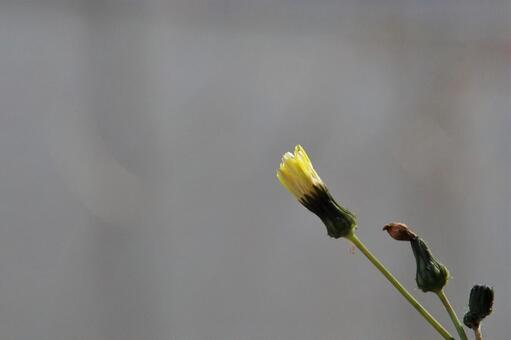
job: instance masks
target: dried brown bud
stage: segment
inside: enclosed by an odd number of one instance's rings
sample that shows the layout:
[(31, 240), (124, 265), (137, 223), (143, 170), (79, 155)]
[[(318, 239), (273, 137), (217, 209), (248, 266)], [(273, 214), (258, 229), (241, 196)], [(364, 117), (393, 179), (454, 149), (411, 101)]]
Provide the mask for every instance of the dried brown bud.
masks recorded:
[(391, 222), (383, 227), (383, 230), (386, 230), (391, 237), (396, 240), (401, 241), (409, 241), (414, 239), (417, 238), (417, 235), (403, 223), (395, 222)]

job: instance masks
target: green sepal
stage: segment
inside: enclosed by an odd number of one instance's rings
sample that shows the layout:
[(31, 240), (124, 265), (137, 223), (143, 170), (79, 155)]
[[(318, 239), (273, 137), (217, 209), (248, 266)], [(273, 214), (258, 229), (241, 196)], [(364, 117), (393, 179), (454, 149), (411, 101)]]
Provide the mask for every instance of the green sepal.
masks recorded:
[(311, 193), (300, 199), (300, 202), (308, 209), (319, 217), (325, 225), (329, 236), (335, 238), (345, 237), (351, 234), (356, 227), (357, 223), (356, 216), (351, 212), (337, 203), (331, 195), (326, 187), (322, 186), (318, 186), (313, 189)]
[(470, 328), (477, 328), (482, 320), (486, 317), (492, 312), (494, 297), (494, 293), (493, 289), (487, 286), (481, 285), (475, 285), (471, 290), (469, 300), (469, 311), (465, 315), (463, 320), (465, 325)]
[(417, 270), (416, 273), (416, 282), (418, 287), (424, 292), (433, 292), (437, 293), (440, 292), (447, 282), (449, 277), (449, 272), (447, 267), (435, 260), (431, 252), (425, 242), (420, 237), (410, 240), (411, 245), (416, 261)]

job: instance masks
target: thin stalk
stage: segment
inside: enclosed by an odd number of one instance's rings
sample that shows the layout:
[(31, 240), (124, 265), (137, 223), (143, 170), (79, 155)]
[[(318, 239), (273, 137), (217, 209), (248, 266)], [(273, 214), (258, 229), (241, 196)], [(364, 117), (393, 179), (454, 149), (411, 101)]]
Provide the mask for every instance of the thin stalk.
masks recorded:
[(350, 233), (346, 238), (352, 242), (368, 259), (387, 279), (398, 291), (422, 316), (426, 321), (430, 323), (443, 338), (449, 340), (455, 340), (442, 325), (430, 314), (388, 270), (366, 247), (354, 233)]
[(443, 290), (437, 293), (437, 294), (442, 303), (446, 309), (461, 339), (462, 340), (468, 340), (467, 336), (461, 323), (449, 301)]
[(474, 330), (475, 340), (483, 340), (482, 334), (480, 328), (480, 326), (477, 326), (477, 327), (472, 330)]

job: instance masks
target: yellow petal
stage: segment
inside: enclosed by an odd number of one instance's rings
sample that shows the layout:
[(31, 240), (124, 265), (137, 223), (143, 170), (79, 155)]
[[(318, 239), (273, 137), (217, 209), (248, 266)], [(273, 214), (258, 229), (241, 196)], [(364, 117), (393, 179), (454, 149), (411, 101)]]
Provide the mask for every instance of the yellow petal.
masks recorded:
[(277, 176), (280, 181), (296, 198), (300, 199), (312, 192), (315, 186), (323, 184), (313, 167), (311, 162), (305, 150), (299, 145), (297, 145), (294, 150), (294, 154), (288, 152), (283, 155), (281, 164), (277, 174)]
[(302, 196), (300, 188), (298, 187), (289, 172), (285, 171), (278, 171), (277, 176), (280, 181), (286, 188), (292, 194), (298, 199)]

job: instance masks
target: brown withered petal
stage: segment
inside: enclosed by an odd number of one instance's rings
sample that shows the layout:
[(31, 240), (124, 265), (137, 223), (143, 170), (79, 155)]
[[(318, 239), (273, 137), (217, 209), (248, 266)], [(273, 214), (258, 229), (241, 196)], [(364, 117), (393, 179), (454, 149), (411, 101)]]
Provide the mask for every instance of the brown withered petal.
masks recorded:
[(409, 227), (402, 223), (396, 222), (391, 222), (383, 227), (383, 230), (387, 231), (390, 236), (394, 239), (400, 241), (409, 241), (413, 239), (417, 238), (417, 236)]

